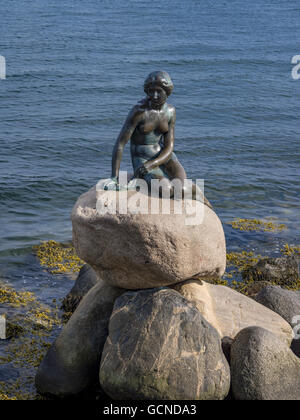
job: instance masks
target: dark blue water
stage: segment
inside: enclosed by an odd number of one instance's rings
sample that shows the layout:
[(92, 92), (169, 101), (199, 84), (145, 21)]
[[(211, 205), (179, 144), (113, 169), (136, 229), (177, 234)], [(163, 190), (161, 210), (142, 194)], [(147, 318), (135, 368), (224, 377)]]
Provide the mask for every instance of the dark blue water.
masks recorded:
[[(1, 276), (17, 286), (22, 285), (48, 299), (48, 295), (62, 294), (71, 285), (62, 286), (54, 276), (46, 275), (30, 257), (30, 246), (46, 239), (64, 241), (71, 238), (70, 212), (78, 196), (96, 183), (100, 178), (110, 176), (110, 157), (113, 145), (130, 108), (143, 97), (143, 81), (149, 72), (160, 69), (169, 71), (176, 88), (168, 101), (177, 107), (177, 116), (175, 149), (190, 178), (205, 178), (206, 194), (224, 223), (228, 249), (254, 249), (264, 253), (277, 253), (283, 242), (299, 244), (299, 151), (300, 81), (293, 80), (291, 58), (300, 52), (300, 1), (262, 0), (200, 1), (186, 0), (145, 1), (53, 0), (11, 0), (1, 2), (0, 54), (7, 59), (7, 80), (0, 80), (0, 225), (1, 233), (0, 252)], [(251, 233), (235, 231), (226, 223), (236, 217), (255, 218), (273, 217), (289, 227), (282, 233)], [(128, 149), (124, 157), (122, 169), (131, 168)]]

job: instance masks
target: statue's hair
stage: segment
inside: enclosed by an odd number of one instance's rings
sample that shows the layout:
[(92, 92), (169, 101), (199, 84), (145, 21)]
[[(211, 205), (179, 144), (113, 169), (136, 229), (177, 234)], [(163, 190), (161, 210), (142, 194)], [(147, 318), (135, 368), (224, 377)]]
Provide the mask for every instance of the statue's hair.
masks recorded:
[(168, 73), (164, 71), (156, 71), (149, 74), (144, 83), (144, 89), (145, 93), (147, 93), (149, 86), (153, 84), (157, 84), (164, 89), (168, 97), (172, 93), (174, 86), (172, 81)]

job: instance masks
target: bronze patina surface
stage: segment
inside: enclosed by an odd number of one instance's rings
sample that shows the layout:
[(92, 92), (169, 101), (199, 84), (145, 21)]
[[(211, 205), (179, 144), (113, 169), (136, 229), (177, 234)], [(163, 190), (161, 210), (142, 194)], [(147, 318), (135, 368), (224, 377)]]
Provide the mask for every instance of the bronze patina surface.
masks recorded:
[[(113, 150), (111, 179), (107, 181), (103, 188), (108, 189), (113, 189), (118, 188), (120, 166), (125, 145), (130, 139), (130, 146), (132, 163), (134, 171), (134, 178), (141, 178), (145, 180), (150, 188), (152, 179), (158, 179), (162, 188), (170, 191), (170, 197), (174, 197), (174, 186), (171, 181), (177, 180), (181, 181), (182, 192), (188, 192), (184, 182), (187, 178), (185, 170), (174, 153), (174, 130), (176, 118), (176, 114), (175, 107), (167, 103), (168, 96), (172, 93), (174, 85), (168, 73), (164, 71), (156, 71), (149, 74), (144, 83), (144, 90), (147, 96), (139, 102), (131, 109), (118, 137)], [(197, 188), (196, 184), (192, 184), (192, 191), (189, 191), (193, 199), (196, 199)], [(203, 197), (202, 193), (198, 191), (198, 199)], [(208, 201), (204, 198), (205, 203), (211, 207)]]

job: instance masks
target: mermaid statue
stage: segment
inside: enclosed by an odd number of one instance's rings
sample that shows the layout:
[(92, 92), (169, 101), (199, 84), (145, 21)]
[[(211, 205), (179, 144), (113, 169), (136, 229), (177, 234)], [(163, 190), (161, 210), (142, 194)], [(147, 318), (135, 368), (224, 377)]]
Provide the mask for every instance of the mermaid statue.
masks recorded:
[[(115, 144), (112, 157), (112, 169), (111, 178), (107, 180), (102, 184), (102, 188), (106, 190), (112, 190), (119, 189), (119, 176), (120, 166), (125, 145), (130, 139), (130, 146), (132, 163), (134, 171), (133, 177), (127, 186), (127, 189), (134, 188), (134, 179), (141, 178), (147, 181), (149, 192), (151, 188), (151, 179), (158, 179), (160, 182), (160, 187), (169, 193), (171, 198), (174, 197), (174, 180), (180, 180), (182, 187), (182, 195), (187, 191), (184, 181), (187, 177), (184, 169), (174, 152), (174, 129), (176, 118), (176, 114), (175, 107), (166, 102), (173, 90), (173, 83), (168, 73), (164, 71), (156, 71), (149, 74), (144, 83), (144, 90), (147, 96), (135, 105), (130, 112), (123, 126)], [(197, 194), (197, 185), (193, 183), (190, 186), (189, 196), (193, 199), (204, 200), (204, 203), (210, 207), (211, 205), (201, 192)]]

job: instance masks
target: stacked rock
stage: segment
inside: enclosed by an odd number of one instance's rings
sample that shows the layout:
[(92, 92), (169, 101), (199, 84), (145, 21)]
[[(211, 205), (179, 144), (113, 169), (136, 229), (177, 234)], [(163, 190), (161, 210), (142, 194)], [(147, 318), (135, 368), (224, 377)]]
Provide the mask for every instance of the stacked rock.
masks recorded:
[[(176, 208), (177, 201), (154, 197), (150, 197), (131, 191), (110, 191), (104, 192), (93, 188), (78, 199), (72, 212), (73, 232), (73, 241), (79, 256), (85, 261), (92, 266), (96, 273), (109, 285), (134, 290), (164, 286), (174, 284), (197, 275), (223, 275), (226, 267), (226, 249), (224, 233), (221, 222), (213, 210), (199, 202), (190, 200), (186, 200), (191, 206), (184, 205), (184, 201), (179, 202), (180, 208)], [(144, 201), (139, 208), (142, 213), (136, 213), (139, 209), (132, 204), (137, 200)], [(195, 217), (187, 212), (194, 208)], [(127, 208), (123, 208), (123, 202), (127, 203)]]
[[(281, 381), (285, 372), (295, 371), (287, 379), (282, 398), (300, 399), (299, 385), (293, 383), (300, 377), (300, 361), (289, 348), (294, 335), (290, 324), (271, 309), (226, 287), (206, 283), (206, 277), (221, 277), (225, 271), (226, 257), (225, 239), (221, 221), (211, 208), (202, 205), (201, 223), (187, 224), (188, 214), (184, 206), (181, 213), (172, 206), (168, 215), (161, 211), (164, 205), (164, 198), (156, 198), (160, 211), (156, 214), (142, 214), (133, 209), (120, 210), (120, 192), (107, 191), (106, 201), (99, 197), (97, 189), (93, 188), (79, 198), (72, 212), (73, 239), (78, 255), (90, 265), (81, 272), (69, 300), (75, 297), (76, 304), (81, 301), (68, 322), (42, 362), (36, 376), (36, 386), (39, 393), (62, 397), (78, 394), (100, 384), (105, 394), (113, 399), (146, 400), (219, 400), (228, 397), (231, 383), (235, 398), (264, 399), (278, 398), (279, 387), (261, 392), (263, 382), (261, 377), (262, 367), (270, 358), (270, 353), (277, 348), (272, 362), (283, 365), (272, 369), (272, 381)], [(247, 372), (248, 350), (251, 354), (251, 371)], [(116, 212), (105, 212), (105, 207), (114, 208)], [(261, 352), (259, 358), (252, 357), (257, 351)], [(292, 393), (288, 393), (289, 386), (294, 388)], [(283, 354), (284, 358), (277, 357), (278, 352)], [(249, 380), (254, 388), (249, 390)], [(255, 376), (247, 379), (247, 373)], [(133, 192), (128, 192), (129, 201)]]

